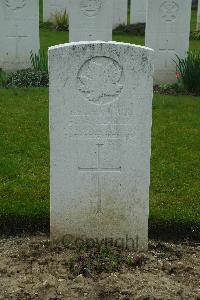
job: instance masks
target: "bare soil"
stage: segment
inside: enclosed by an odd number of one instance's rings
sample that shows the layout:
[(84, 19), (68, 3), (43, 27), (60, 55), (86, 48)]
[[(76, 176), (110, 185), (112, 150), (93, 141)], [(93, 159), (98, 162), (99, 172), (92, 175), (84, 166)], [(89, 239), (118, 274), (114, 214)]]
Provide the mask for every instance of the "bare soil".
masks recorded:
[(36, 236), (28, 236), (0, 239), (0, 300), (15, 299), (13, 300), (36, 299), (46, 300), (79, 299), (132, 299), (143, 300), (166, 299), (200, 299), (200, 244), (189, 245), (186, 243), (178, 244), (150, 241), (148, 253), (143, 254), (146, 258), (145, 263), (142, 267), (128, 268), (124, 267), (118, 272), (109, 274), (105, 273), (87, 278), (82, 275), (74, 276), (70, 273), (66, 263), (74, 254), (74, 250), (70, 250), (63, 247), (52, 247), (47, 236), (43, 235)]

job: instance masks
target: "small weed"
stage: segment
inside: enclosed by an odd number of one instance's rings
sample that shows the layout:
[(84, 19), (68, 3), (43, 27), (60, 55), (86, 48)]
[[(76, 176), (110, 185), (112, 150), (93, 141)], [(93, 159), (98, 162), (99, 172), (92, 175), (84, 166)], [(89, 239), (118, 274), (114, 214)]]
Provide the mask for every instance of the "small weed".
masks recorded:
[(24, 69), (26, 70), (21, 70), (11, 73), (7, 78), (5, 82), (5, 86), (8, 87), (44, 87), (48, 86), (49, 82), (48, 73), (44, 71), (28, 69)]
[(177, 65), (177, 77), (179, 86), (186, 90), (186, 91), (200, 95), (200, 52), (198, 51), (189, 51), (187, 55), (187, 57), (182, 59), (177, 56), (176, 67)]
[(32, 52), (31, 50), (30, 55), (30, 59), (32, 67), (33, 70), (36, 71), (41, 71), (48, 72), (48, 57), (47, 53), (41, 50), (39, 50), (39, 52), (37, 54)]
[(136, 268), (141, 268), (145, 264), (146, 260), (145, 255), (135, 253), (133, 256), (124, 251), (117, 247), (106, 247), (105, 245), (89, 247), (85, 244), (81, 244), (83, 245), (78, 249), (76, 251), (74, 255), (67, 263), (67, 265), (72, 275), (77, 276), (81, 274), (86, 277), (90, 277), (102, 273), (110, 273), (120, 271), (121, 267)]
[(200, 31), (192, 31), (190, 34), (190, 39), (193, 40), (200, 40)]
[(65, 9), (64, 13), (60, 12), (56, 12), (53, 14), (51, 16), (50, 20), (52, 24), (54, 29), (57, 31), (67, 31), (69, 26), (69, 20), (68, 15)]
[(7, 76), (7, 75), (1, 68), (0, 71), (0, 87), (4, 87), (6, 82)]

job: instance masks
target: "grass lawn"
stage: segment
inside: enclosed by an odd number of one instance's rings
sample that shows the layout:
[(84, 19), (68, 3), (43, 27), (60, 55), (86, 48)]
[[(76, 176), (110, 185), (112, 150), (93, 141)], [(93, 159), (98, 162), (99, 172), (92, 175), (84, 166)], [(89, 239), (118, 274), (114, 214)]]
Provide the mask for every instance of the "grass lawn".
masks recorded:
[[(5, 232), (8, 224), (14, 233), (15, 227), (31, 226), (40, 224), (39, 228), (48, 226), (49, 220), (49, 150), (48, 127), (48, 88), (42, 89), (0, 89), (0, 224), (1, 232)], [(200, 128), (199, 118), (200, 114), (200, 98), (185, 96), (166, 96), (155, 94), (153, 104), (152, 158), (151, 165), (150, 212), (150, 227), (154, 233), (159, 231), (173, 233), (178, 230), (184, 235), (185, 230), (193, 234), (191, 229), (200, 226), (200, 189), (199, 185), (200, 171), (200, 140), (199, 136)], [(62, 32), (55, 32), (41, 27), (40, 33), (41, 48), (47, 50), (48, 46), (68, 42), (68, 33)], [(144, 38), (134, 36), (130, 34), (114, 32), (113, 40), (144, 45)], [(200, 49), (200, 41), (190, 41), (190, 49)], [(196, 12), (192, 11), (192, 29), (194, 29), (196, 22)]]
[(49, 213), (49, 156), (48, 133), (48, 89), (13, 89), (9, 90), (5, 89), (0, 89), (0, 178), (0, 216), (5, 215), (36, 217), (42, 216), (47, 217)]
[[(49, 151), (48, 128), (48, 89), (0, 89), (0, 182), (0, 217), (4, 220), (13, 218), (30, 220), (39, 219), (48, 222), (49, 214)], [(199, 137), (200, 127), (199, 117), (200, 113), (200, 98), (185, 96), (162, 96), (157, 93), (154, 97), (153, 108), (152, 158), (151, 164), (150, 215), (151, 223), (170, 226), (176, 223), (181, 229), (182, 225), (186, 227), (200, 225), (200, 207), (199, 203), (200, 195), (199, 183), (200, 173), (200, 141)]]

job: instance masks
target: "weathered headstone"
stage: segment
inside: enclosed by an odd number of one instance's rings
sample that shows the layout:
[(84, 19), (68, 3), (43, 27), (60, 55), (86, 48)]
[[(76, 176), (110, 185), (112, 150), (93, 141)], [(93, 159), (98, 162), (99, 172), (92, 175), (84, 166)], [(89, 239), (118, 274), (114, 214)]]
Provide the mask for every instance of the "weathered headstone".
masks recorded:
[(197, 15), (197, 26), (196, 30), (199, 31), (200, 31), (200, 0), (198, 0), (198, 4)]
[(30, 52), (32, 49), (33, 53), (38, 53), (39, 47), (39, 4), (38, 0), (1, 0), (0, 3), (0, 68), (7, 70), (14, 70), (19, 69), (26, 68), (30, 66)]
[(69, 38), (70, 42), (99, 40), (106, 41), (112, 41), (112, 31), (113, 9), (113, 0), (70, 0), (69, 19)]
[(46, 22), (50, 20), (53, 14), (58, 13), (56, 12), (63, 13), (64, 13), (66, 9), (67, 14), (69, 10), (69, 0), (43, 0), (43, 21)]
[(130, 23), (133, 24), (142, 23), (146, 23), (146, 19), (147, 5), (147, 0), (131, 0), (131, 6), (130, 19)]
[(148, 236), (148, 208), (150, 172), (152, 91), (153, 82), (152, 75), (153, 50), (144, 47), (128, 44), (113, 42), (80, 42), (51, 47), (49, 51), (50, 89), (50, 104), (51, 176), (51, 235), (53, 240), (60, 240), (66, 235), (70, 235), (80, 238), (91, 238), (100, 240), (106, 238), (119, 239), (139, 249), (147, 248)]
[(113, 29), (114, 29), (120, 25), (127, 25), (128, 11), (128, 1), (126, 0), (114, 0), (113, 3)]
[(155, 67), (154, 78), (156, 83), (172, 83), (176, 81), (176, 64), (173, 60), (177, 60), (176, 55), (177, 55), (181, 58), (185, 57), (189, 47), (190, 22), (191, 12), (191, 0), (149, 0), (148, 3), (147, 22), (146, 27), (146, 38), (145, 45), (152, 48), (155, 50), (155, 62), (154, 60)]

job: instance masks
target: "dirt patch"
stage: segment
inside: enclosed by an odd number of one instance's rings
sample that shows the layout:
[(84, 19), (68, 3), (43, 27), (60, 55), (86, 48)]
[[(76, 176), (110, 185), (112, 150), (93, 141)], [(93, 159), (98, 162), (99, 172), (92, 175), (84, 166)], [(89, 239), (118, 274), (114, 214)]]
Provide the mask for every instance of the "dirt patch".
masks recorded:
[[(11, 299), (17, 300), (32, 299), (52, 300), (71, 299), (138, 299), (142, 300), (165, 299), (200, 299), (200, 245), (175, 244), (150, 241), (148, 253), (142, 253), (146, 257), (144, 265), (129, 268), (124, 266), (120, 271), (111, 273), (102, 273), (97, 276), (84, 277), (82, 274), (75, 276), (70, 272), (67, 263), (74, 256), (74, 251), (60, 246), (52, 248), (46, 235), (41, 235), (32, 237), (28, 236), (2, 239), (0, 241), (0, 299), (4, 300)], [(128, 255), (135, 255), (135, 252), (129, 252)]]

